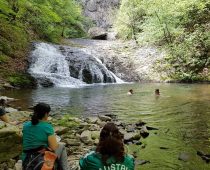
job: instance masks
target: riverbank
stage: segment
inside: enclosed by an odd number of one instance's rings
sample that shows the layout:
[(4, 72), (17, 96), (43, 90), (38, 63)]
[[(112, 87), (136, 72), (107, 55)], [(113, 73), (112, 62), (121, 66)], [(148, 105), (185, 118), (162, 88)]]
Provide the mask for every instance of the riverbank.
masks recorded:
[[(109, 116), (119, 127), (124, 132), (132, 134), (136, 132), (140, 134), (140, 129), (138, 129), (136, 124), (140, 119), (147, 123), (144, 126), (157, 128), (159, 130), (149, 130), (149, 135), (146, 139), (140, 135), (140, 140), (136, 140), (126, 143), (127, 151), (135, 156), (137, 161), (137, 168), (144, 170), (159, 169), (168, 169), (168, 167), (173, 167), (173, 169), (202, 169), (207, 170), (209, 165), (207, 160), (203, 160), (210, 151), (208, 146), (210, 146), (209, 126), (210, 122), (208, 118), (210, 114), (209, 97), (209, 85), (165, 84), (127, 84), (121, 85), (98, 86), (76, 89), (58, 89), (54, 88), (50, 89), (41, 88), (33, 91), (28, 91), (14, 90), (9, 93), (3, 95), (20, 98), (14, 104), (10, 102), (10, 107), (17, 109), (10, 109), (11, 113), (8, 113), (12, 120), (23, 122), (29, 120), (31, 112), (17, 111), (23, 109), (24, 110), (39, 101), (44, 101), (48, 103), (52, 106), (52, 113), (55, 114), (50, 120), (61, 138), (61, 141), (67, 143), (69, 158), (72, 167), (78, 166), (78, 158), (83, 155), (97, 143), (97, 137), (101, 128), (105, 122), (97, 116), (112, 113), (111, 115), (117, 115), (117, 120)], [(0, 138), (2, 144), (6, 144), (6, 149), (0, 150), (4, 159), (8, 153), (16, 154), (14, 159), (2, 165), (13, 168), (14, 164), (19, 158), (21, 150), (21, 138), (19, 134), (21, 133), (22, 123), (20, 123), (18, 129), (14, 126), (9, 126), (11, 135), (4, 135), (8, 138)], [(159, 88), (161, 95), (156, 98), (153, 93), (155, 88)], [(126, 91), (130, 88), (134, 90), (133, 96), (127, 96)], [(83, 132), (84, 140), (89, 142), (83, 142), (81, 136)], [(143, 165), (138, 165), (138, 163), (142, 164), (148, 162)], [(34, 103), (29, 103), (32, 99)], [(127, 132), (133, 130), (134, 132)]]
[[(79, 168), (78, 161), (79, 163), (79, 159), (96, 146), (99, 138), (100, 130), (106, 123), (111, 121), (115, 123), (120, 130), (120, 131), (124, 136), (124, 140), (126, 152), (132, 155), (137, 158), (138, 152), (131, 151), (129, 146), (132, 145), (140, 146), (143, 148), (146, 146), (141, 142), (141, 138), (145, 138), (149, 136), (149, 130), (158, 130), (157, 128), (153, 128), (145, 125), (146, 123), (140, 120), (134, 123), (126, 123), (119, 120), (116, 115), (112, 114), (107, 115), (100, 115), (97, 117), (83, 117), (79, 118), (74, 116), (68, 115), (55, 115), (49, 118), (49, 122), (51, 122), (55, 129), (55, 133), (60, 137), (60, 142), (65, 143), (67, 150), (68, 158), (71, 169), (75, 170)], [(26, 121), (30, 120), (31, 112), (25, 111), (19, 111), (16, 109), (7, 106), (6, 111), (8, 112), (7, 114), (10, 118), (10, 120), (18, 122), (15, 128), (15, 126), (1, 122), (0, 131), (0, 140), (1, 146), (0, 150), (5, 150), (4, 147), (9, 147), (13, 149), (5, 152), (1, 152), (0, 157), (0, 169), (16, 169), (20, 165), (20, 161), (16, 163), (19, 159), (21, 151), (21, 134), (22, 124)], [(137, 164), (141, 164), (150, 163), (146, 160), (139, 160)], [(14, 134), (8, 139), (6, 143), (1, 143), (8, 138), (9, 134)], [(13, 99), (4, 97), (6, 99), (11, 100)], [(16, 138), (15, 143), (11, 142)]]

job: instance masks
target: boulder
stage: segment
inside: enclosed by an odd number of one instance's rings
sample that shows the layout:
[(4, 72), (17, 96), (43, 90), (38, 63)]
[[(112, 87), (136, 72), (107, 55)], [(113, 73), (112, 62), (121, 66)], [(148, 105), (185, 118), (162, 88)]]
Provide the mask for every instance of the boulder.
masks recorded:
[(68, 127), (57, 126), (56, 128), (55, 126), (55, 132), (57, 135), (61, 135), (66, 133), (70, 130), (69, 129)]
[(84, 130), (80, 136), (80, 140), (84, 143), (87, 144), (90, 144), (92, 141), (91, 136), (91, 132), (89, 130), (85, 130), (85, 132)]
[(3, 123), (5, 122), (0, 122), (0, 162), (8, 161), (13, 158), (19, 156), (22, 150), (21, 145), (22, 147), (22, 137), (21, 132), (17, 127), (7, 124)]
[(99, 126), (95, 124), (91, 124), (89, 128), (90, 131), (100, 131), (100, 127)]
[(139, 140), (140, 139), (140, 135), (136, 133), (125, 133), (124, 136), (124, 141), (125, 143), (132, 142), (134, 141), (132, 140)]
[(101, 121), (106, 121), (104, 122), (108, 121), (111, 121), (111, 118), (107, 116), (100, 115), (98, 116)]
[(99, 139), (100, 133), (99, 131), (91, 131), (91, 137), (93, 140), (98, 139)]
[(8, 113), (17, 112), (18, 110), (11, 107), (7, 107), (6, 109), (5, 107), (5, 111)]
[(117, 119), (117, 115), (113, 114), (105, 114), (105, 116), (107, 116), (115, 120)]
[(189, 153), (187, 153), (183, 152), (179, 154), (178, 159), (178, 160), (182, 160), (182, 161), (186, 162), (190, 160), (190, 156)]
[(89, 123), (93, 124), (97, 122), (98, 121), (98, 117), (88, 117), (84, 120), (88, 123)]
[(107, 34), (103, 28), (97, 27), (94, 27), (90, 28), (88, 32), (89, 36), (93, 39), (106, 40), (107, 40)]
[(145, 138), (149, 136), (149, 133), (146, 126), (142, 126), (141, 130), (140, 131), (140, 135), (144, 138)]

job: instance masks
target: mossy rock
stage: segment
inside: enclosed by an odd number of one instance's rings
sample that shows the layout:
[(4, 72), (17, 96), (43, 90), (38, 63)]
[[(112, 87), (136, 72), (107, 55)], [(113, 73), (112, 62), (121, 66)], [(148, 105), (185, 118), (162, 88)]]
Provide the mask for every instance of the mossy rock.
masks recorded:
[(36, 87), (36, 80), (28, 74), (26, 73), (16, 73), (18, 74), (13, 74), (8, 77), (8, 82), (12, 85), (16, 87)]
[(22, 138), (20, 130), (16, 127), (11, 125), (5, 124), (5, 126), (4, 127), (0, 129), (0, 162), (2, 162), (7, 161), (20, 155), (20, 154), (22, 150)]

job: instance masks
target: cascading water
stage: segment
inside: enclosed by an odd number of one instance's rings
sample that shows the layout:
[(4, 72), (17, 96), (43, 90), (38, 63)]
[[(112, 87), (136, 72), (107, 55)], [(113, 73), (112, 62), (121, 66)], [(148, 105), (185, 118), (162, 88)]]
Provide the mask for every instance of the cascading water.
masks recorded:
[(118, 78), (110, 71), (105, 67), (99, 59), (95, 57), (89, 52), (83, 49), (83, 50), (73, 47), (52, 45), (44, 43), (37, 43), (34, 50), (32, 51), (30, 64), (29, 71), (30, 74), (37, 79), (39, 85), (46, 87), (52, 86), (63, 87), (78, 87), (83, 86), (87, 84), (98, 83), (122, 83), (122, 81)]

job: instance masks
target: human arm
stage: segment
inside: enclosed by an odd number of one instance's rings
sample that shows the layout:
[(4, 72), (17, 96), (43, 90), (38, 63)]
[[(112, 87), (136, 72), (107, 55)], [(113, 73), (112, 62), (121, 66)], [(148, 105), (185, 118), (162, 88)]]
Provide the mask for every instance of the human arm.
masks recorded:
[(58, 146), (58, 143), (56, 139), (56, 137), (53, 133), (53, 135), (48, 136), (48, 144), (50, 148), (54, 151), (58, 148), (59, 144)]
[(6, 116), (6, 112), (5, 109), (0, 107), (0, 119), (5, 122), (8, 123), (9, 123), (9, 119), (7, 115)]
[(1, 120), (7, 123), (9, 123), (9, 119), (7, 115), (6, 114), (2, 116), (0, 116), (0, 118)]
[(48, 137), (48, 144), (49, 148), (51, 148), (54, 152), (58, 147), (58, 142), (57, 142), (55, 133), (53, 128), (51, 124), (47, 124), (46, 126), (45, 124), (45, 131)]

